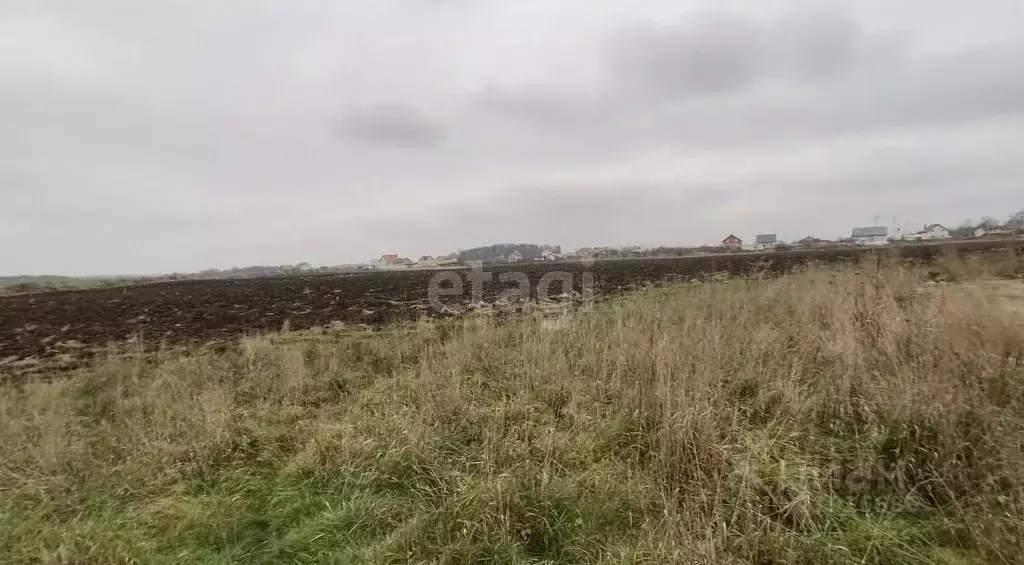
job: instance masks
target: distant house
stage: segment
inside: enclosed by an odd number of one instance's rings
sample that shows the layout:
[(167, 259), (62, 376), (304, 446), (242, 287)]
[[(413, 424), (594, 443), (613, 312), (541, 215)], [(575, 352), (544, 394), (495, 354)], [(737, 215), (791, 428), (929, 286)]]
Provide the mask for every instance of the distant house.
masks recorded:
[(755, 241), (754, 248), (760, 250), (771, 249), (777, 246), (779, 242), (776, 234), (760, 234), (756, 236)]
[(902, 239), (906, 241), (926, 241), (948, 239), (952, 237), (950, 231), (940, 224), (933, 224), (925, 226), (923, 230), (908, 234), (903, 234)]
[(852, 240), (855, 245), (884, 245), (888, 244), (888, 228), (885, 226), (870, 226), (864, 227), (854, 228), (852, 232)]
[(549, 249), (545, 249), (541, 254), (541, 259), (547, 261), (555, 261), (559, 259), (560, 255)]
[(513, 250), (508, 254), (507, 259), (507, 263), (516, 263), (522, 261), (524, 256), (519, 250)]
[(407, 268), (412, 265), (412, 261), (406, 258), (402, 258), (395, 254), (384, 254), (374, 264), (375, 268), (379, 270), (400, 269)]
[(458, 264), (458, 260), (456, 256), (452, 255), (445, 255), (434, 258), (437, 266), (450, 266)]
[(733, 249), (737, 249), (741, 248), (743, 243), (742, 240), (733, 234), (729, 234), (726, 238), (723, 239), (721, 245), (726, 248)]
[(398, 258), (398, 254), (383, 254), (378, 260), (374, 262), (374, 267), (377, 269), (382, 270), (393, 267)]

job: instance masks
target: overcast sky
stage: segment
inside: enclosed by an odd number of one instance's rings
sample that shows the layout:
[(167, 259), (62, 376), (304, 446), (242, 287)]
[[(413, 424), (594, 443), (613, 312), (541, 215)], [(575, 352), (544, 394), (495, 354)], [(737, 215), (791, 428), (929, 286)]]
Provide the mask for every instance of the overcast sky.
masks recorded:
[(0, 274), (33, 273), (89, 274), (152, 273), (304, 261), (328, 265), (370, 259), (389, 251), (412, 257), (507, 241), (561, 244), (565, 247), (620, 244), (695, 245), (720, 241), (724, 236), (776, 232), (784, 239), (848, 236), (851, 227), (879, 222), (897, 227), (935, 222), (950, 224), (986, 215), (1004, 218), (1024, 204), (1024, 20), (1018, 0), (697, 1), (543, 0), (0, 0)]

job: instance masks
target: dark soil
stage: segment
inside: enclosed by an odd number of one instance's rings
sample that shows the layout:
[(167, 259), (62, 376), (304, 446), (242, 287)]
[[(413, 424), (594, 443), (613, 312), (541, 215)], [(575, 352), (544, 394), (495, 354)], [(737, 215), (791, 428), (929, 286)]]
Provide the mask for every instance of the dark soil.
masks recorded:
[[(257, 279), (183, 281), (112, 288), (63, 291), (0, 297), (0, 370), (18, 360), (58, 358), (82, 359), (108, 344), (136, 337), (148, 347), (226, 342), (250, 333), (329, 326), (378, 326), (428, 316), (451, 315), (430, 306), (427, 288), (438, 271), (419, 270), (340, 275), (295, 276)], [(775, 275), (813, 263), (828, 264), (868, 260), (868, 264), (891, 258), (929, 262), (945, 255), (1024, 253), (1024, 242), (981, 242), (904, 246), (879, 250), (849, 249), (810, 250), (762, 254), (739, 254), (684, 258), (601, 261), (594, 263), (524, 263), (484, 268), (494, 279), (482, 285), (483, 294), (473, 298), (466, 271), (458, 271), (466, 291), (458, 296), (446, 296), (442, 301), (456, 309), (478, 298), (491, 303), (513, 283), (499, 281), (501, 273), (518, 272), (527, 275), (533, 296), (543, 275), (556, 271), (571, 274), (574, 291), (581, 291), (585, 273), (591, 273), (597, 295), (616, 294), (639, 284), (693, 279), (721, 273), (737, 276)], [(548, 295), (558, 295), (567, 290), (554, 282)]]

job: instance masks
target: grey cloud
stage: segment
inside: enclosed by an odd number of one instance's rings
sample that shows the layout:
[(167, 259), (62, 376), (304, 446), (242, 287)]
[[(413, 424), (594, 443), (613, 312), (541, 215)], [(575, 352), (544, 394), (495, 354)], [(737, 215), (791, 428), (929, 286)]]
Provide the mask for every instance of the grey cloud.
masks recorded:
[(817, 80), (843, 75), (877, 54), (880, 49), (891, 50), (886, 56), (890, 59), (898, 59), (907, 46), (894, 40), (890, 33), (866, 33), (861, 24), (838, 12), (814, 11), (766, 21), (718, 12), (695, 12), (684, 15), (679, 22), (670, 25), (653, 23), (631, 26), (611, 34), (603, 51), (604, 65), (613, 83), (639, 85), (651, 95), (672, 96), (730, 93), (743, 90), (761, 81), (775, 78), (790, 79), (801, 78)]
[(721, 13), (708, 13), (688, 14), (681, 23), (669, 26), (652, 24), (632, 26), (615, 34), (609, 39), (605, 54), (606, 64), (613, 80), (656, 91), (667, 91), (678, 94), (726, 92), (740, 88), (754, 79), (760, 70), (763, 44), (762, 30), (743, 18)]
[(442, 125), (425, 117), (413, 107), (404, 105), (380, 105), (359, 108), (349, 111), (340, 121), (337, 130), (340, 136), (370, 144), (387, 146), (420, 148), (435, 146), (441, 143), (445, 137), (445, 131)]
[(97, 0), (0, 0), (0, 241), (30, 241), (29, 245), (0, 246), (0, 269), (9, 271), (144, 272), (304, 260), (329, 264), (365, 259), (386, 251), (433, 254), (490, 241), (537, 240), (572, 246), (622, 242), (691, 243), (720, 240), (724, 231), (769, 230), (836, 234), (875, 215), (919, 213), (921, 221), (949, 222), (1018, 208), (1024, 105), (1024, 71), (1011, 63), (1024, 57), (1016, 2), (999, 0), (971, 6), (936, 0), (829, 0), (849, 11), (802, 11), (798, 0), (752, 4), (739, 0), (716, 0), (719, 12), (689, 12), (675, 0), (623, 4), (607, 0), (446, 3), (442, 7), (404, 0), (373, 3), (255, 0), (236, 10), (224, 2)]
[(472, 105), (484, 111), (516, 120), (523, 120), (545, 124), (576, 127), (584, 126), (591, 121), (600, 109), (595, 104), (598, 100), (588, 99), (585, 93), (557, 92), (534, 86), (514, 87), (490, 85), (475, 93)]
[[(744, 144), (770, 138), (870, 127), (895, 118), (904, 97), (934, 99), (919, 91), (918, 80), (945, 86), (953, 79), (940, 67), (955, 64), (945, 57), (908, 61), (914, 35), (892, 30), (868, 31), (858, 22), (838, 12), (812, 11), (763, 20), (718, 12), (688, 12), (674, 23), (641, 23), (608, 31), (593, 55), (593, 65), (602, 71), (598, 82), (486, 87), (475, 93), (474, 108), (540, 130), (562, 130), (569, 134), (588, 134), (586, 141), (595, 144), (599, 138), (616, 147), (636, 143)], [(988, 75), (982, 80), (1002, 80)]]
[[(772, 66), (761, 64), (756, 73), (726, 73), (731, 78), (699, 83), (706, 87), (734, 84), (737, 89), (724, 96), (675, 96), (683, 85), (667, 79), (656, 84), (628, 80), (662, 90), (623, 93), (618, 80), (609, 82), (603, 90), (589, 91), (564, 85), (545, 91), (504, 89), (497, 105), (492, 91), (482, 95), (489, 111), (519, 120), (558, 139), (564, 155), (579, 152), (587, 158), (606, 150), (611, 153), (667, 145), (690, 148), (731, 150), (818, 138), (822, 139), (885, 128), (956, 124), (1024, 112), (1024, 70), (1007, 62), (1024, 58), (1024, 44), (999, 44), (947, 52), (910, 52), (911, 39), (899, 32), (874, 35), (839, 17), (815, 15), (788, 19), (778, 27), (805, 30), (805, 34), (787, 33), (788, 43), (773, 52), (787, 74), (779, 76), (801, 80), (764, 87), (754, 81)], [(573, 116), (573, 120), (557, 120), (558, 115)], [(822, 32), (831, 26), (844, 32)], [(878, 40), (864, 41), (857, 38), (874, 37)], [(661, 80), (652, 72), (651, 81)]]
[[(770, 40), (780, 52), (781, 67), (790, 69), (809, 78), (825, 78), (841, 74), (856, 64), (861, 51), (869, 48), (865, 45), (875, 38), (868, 38), (860, 24), (850, 19), (834, 13), (816, 12), (785, 20), (777, 24)], [(769, 51), (773, 49), (773, 45), (767, 45)], [(899, 47), (890, 43), (889, 47)]]
[(877, 77), (886, 81), (875, 85), (875, 96), (867, 96), (871, 91), (871, 85), (862, 83), (860, 90), (865, 95), (858, 112), (850, 118), (870, 121), (871, 114), (887, 115), (893, 124), (936, 123), (952, 123), (1016, 113), (1024, 110), (1024, 68), (1013, 63), (1024, 57), (1024, 45), (991, 45), (950, 54), (921, 57), (898, 72)]

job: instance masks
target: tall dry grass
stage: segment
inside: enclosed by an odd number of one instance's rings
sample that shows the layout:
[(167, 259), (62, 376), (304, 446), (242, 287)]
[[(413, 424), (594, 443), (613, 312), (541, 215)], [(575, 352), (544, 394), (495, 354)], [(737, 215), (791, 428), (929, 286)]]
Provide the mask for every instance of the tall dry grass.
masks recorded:
[(1010, 563), (1023, 561), (1024, 319), (981, 285), (922, 285), (925, 273), (896, 266), (835, 271), (814, 270), (778, 279), (653, 288), (560, 320), (474, 318), (373, 333), (284, 334), (244, 340), (234, 352), (116, 356), (65, 379), (7, 384), (0, 399), (0, 560), (13, 563), (538, 563)]

